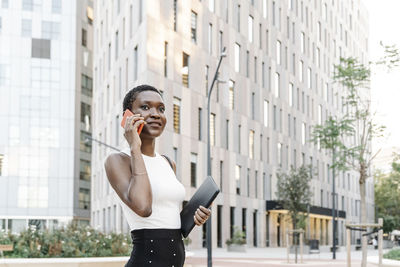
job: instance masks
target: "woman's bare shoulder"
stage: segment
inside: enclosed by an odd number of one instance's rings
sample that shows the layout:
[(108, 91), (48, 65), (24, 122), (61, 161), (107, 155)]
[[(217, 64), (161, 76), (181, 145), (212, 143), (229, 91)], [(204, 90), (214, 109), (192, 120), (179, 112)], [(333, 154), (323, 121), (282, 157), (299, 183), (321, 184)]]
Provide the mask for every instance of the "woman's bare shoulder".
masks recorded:
[(130, 167), (130, 157), (124, 153), (122, 152), (116, 152), (108, 155), (104, 163), (106, 170), (109, 169), (115, 169), (124, 168)]

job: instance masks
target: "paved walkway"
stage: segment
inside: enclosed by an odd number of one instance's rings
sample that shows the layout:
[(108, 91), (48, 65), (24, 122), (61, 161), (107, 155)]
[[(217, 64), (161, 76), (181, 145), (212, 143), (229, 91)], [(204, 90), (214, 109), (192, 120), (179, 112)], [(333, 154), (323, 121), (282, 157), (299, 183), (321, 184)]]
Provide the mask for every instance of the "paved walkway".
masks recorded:
[[(255, 267), (266, 266), (270, 267), (279, 266), (294, 266), (294, 254), (290, 254), (290, 258), (291, 260), (289, 264), (286, 261), (286, 248), (247, 248), (246, 253), (234, 252), (229, 252), (225, 249), (217, 248), (213, 248), (213, 267), (231, 266), (234, 267), (242, 266), (247, 267)], [(339, 252), (336, 253), (336, 260), (332, 260), (332, 253), (324, 252), (317, 254), (303, 254), (304, 264), (298, 264), (295, 266), (311, 266), (326, 267), (330, 266), (341, 267), (346, 267), (346, 252), (343, 247)], [(195, 250), (187, 251), (187, 257), (185, 267), (203, 267), (207, 266), (207, 252), (205, 248), (200, 250)], [(352, 266), (361, 266), (361, 251), (352, 251)], [(377, 260), (378, 250), (368, 250), (368, 256)], [(375, 267), (378, 265), (372, 264), (374, 261), (369, 261), (367, 267)], [(400, 264), (390, 265), (393, 266), (400, 266)]]

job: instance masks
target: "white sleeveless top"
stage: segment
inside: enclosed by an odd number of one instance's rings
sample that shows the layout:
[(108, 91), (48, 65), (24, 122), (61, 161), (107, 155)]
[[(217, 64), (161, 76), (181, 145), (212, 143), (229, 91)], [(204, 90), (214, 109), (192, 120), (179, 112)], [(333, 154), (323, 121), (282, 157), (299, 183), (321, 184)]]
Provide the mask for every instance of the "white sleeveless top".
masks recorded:
[[(153, 199), (152, 200), (152, 214), (148, 217), (142, 217), (138, 215), (120, 200), (123, 212), (131, 230), (144, 229), (158, 229), (162, 228), (167, 229), (181, 229), (181, 224), (180, 217), (181, 205), (185, 196), (185, 188), (178, 180), (173, 170), (165, 158), (156, 152), (156, 156), (152, 157), (142, 154), (151, 186)], [(121, 151), (129, 156), (130, 156), (130, 149), (125, 149)]]

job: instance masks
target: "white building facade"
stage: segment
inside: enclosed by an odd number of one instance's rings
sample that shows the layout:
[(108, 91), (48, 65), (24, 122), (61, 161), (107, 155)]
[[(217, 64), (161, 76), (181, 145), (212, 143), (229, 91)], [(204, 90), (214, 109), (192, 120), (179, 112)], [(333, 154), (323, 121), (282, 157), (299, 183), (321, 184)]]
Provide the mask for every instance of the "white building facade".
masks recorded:
[[(169, 1), (116, 0), (95, 2), (94, 43), (94, 138), (119, 149), (127, 146), (120, 123), (122, 112), (122, 101), (125, 93), (137, 85), (150, 84), (161, 90), (167, 107), (168, 124), (157, 145), (158, 151), (171, 157), (177, 162), (177, 176), (186, 188), (186, 201), (190, 198), (206, 176), (206, 129), (207, 89), (211, 84), (221, 51), (225, 46), (227, 55), (223, 60), (211, 99), (211, 113), (212, 175), (221, 188), (221, 193), (213, 204), (212, 228), (213, 232), (213, 246), (223, 247), (236, 226), (245, 231), (248, 246), (285, 246), (285, 228), (290, 227), (284, 217), (285, 211), (276, 206), (276, 173), (305, 164), (311, 164), (317, 172), (311, 183), (313, 194), (307, 237), (320, 240), (321, 245), (332, 244), (331, 218), (332, 190), (331, 157), (310, 142), (312, 127), (323, 122), (329, 115), (341, 113), (341, 91), (330, 79), (334, 64), (338, 63), (340, 57), (355, 56), (363, 62), (368, 62), (368, 14), (359, 1), (304, 1), (294, 0), (282, 1), (264, 0), (242, 1), (215, 0)], [(93, 145), (92, 205), (91, 224), (106, 231), (129, 231), (117, 198), (107, 180), (104, 170), (104, 160), (112, 150), (104, 146)], [(337, 207), (340, 211), (338, 239), (340, 245), (344, 245), (344, 220), (358, 222), (360, 217), (360, 198), (356, 172), (339, 173), (336, 178)], [(374, 221), (373, 182), (367, 181), (368, 219)], [(196, 228), (191, 235), (193, 248), (204, 246), (205, 228)], [(353, 235), (353, 243), (359, 237)]]
[(23, 230), (29, 225), (35, 225), (39, 228), (52, 228), (74, 220), (88, 224), (90, 212), (90, 145), (84, 143), (84, 135), (90, 134), (92, 87), (92, 43), (93, 3), (89, 0), (80, 1), (58, 0), (1, 0), (0, 7), (0, 120), (1, 125), (0, 138), (0, 228), (17, 232)]

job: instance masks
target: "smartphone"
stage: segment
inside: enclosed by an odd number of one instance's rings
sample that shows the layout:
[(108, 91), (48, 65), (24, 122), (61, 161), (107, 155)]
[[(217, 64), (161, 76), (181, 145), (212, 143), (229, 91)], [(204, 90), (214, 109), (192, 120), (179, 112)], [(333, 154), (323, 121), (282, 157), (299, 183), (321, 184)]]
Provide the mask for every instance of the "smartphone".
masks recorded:
[[(121, 126), (124, 128), (125, 128), (125, 124), (127, 117), (135, 115), (128, 109), (127, 108), (124, 112), (123, 118), (121, 122)], [(144, 124), (141, 124), (137, 129), (138, 134), (140, 135), (141, 132), (143, 128)]]

